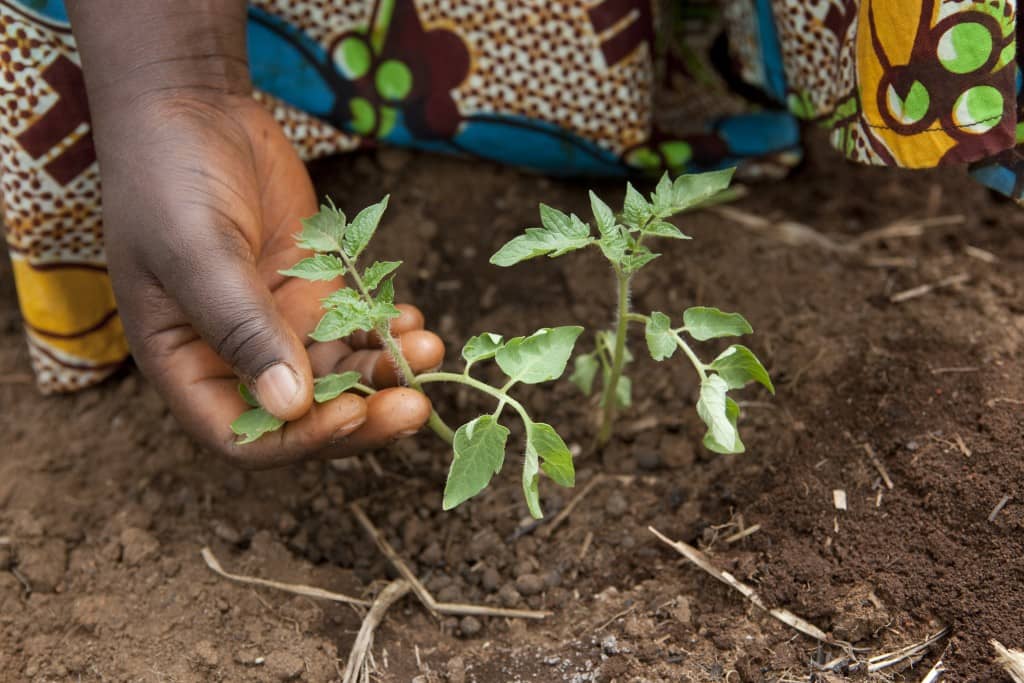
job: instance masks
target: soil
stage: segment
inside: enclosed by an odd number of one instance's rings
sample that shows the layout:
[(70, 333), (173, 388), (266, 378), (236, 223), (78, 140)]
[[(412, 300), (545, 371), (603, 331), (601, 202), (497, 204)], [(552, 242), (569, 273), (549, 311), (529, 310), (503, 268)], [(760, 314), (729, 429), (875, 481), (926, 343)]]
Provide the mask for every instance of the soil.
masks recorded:
[[(696, 303), (743, 311), (757, 332), (747, 340), (776, 378), (777, 397), (754, 388), (742, 393), (747, 454), (721, 457), (701, 449), (692, 372), (682, 361), (656, 366), (635, 338), (634, 399), (612, 444), (600, 455), (589, 446), (594, 407), (565, 382), (520, 391), (521, 398), (577, 448), (578, 487), (600, 472), (633, 477), (597, 485), (550, 538), (542, 539), (522, 504), (514, 457), (488, 492), (450, 513), (439, 509), (448, 453), (429, 433), (361, 458), (261, 473), (238, 472), (200, 450), (183, 435), (150, 385), (133, 370), (81, 395), (43, 398), (32, 390), (8, 263), (0, 270), (0, 681), (338, 681), (362, 617), (351, 607), (230, 583), (206, 569), (198, 550), (208, 544), (227, 570), (372, 597), (395, 575), (345, 506), (356, 499), (439, 599), (550, 609), (548, 621), (434, 618), (409, 597), (391, 609), (375, 636), (373, 681), (773, 681), (920, 680), (941, 656), (948, 681), (1009, 681), (993, 660), (992, 637), (1013, 648), (1024, 645), (1024, 214), (952, 170), (914, 173), (846, 165), (815, 138), (810, 161), (785, 183), (759, 187), (731, 207), (771, 222), (758, 230), (708, 210), (679, 222), (695, 240), (664, 245), (664, 256), (636, 283), (635, 306), (675, 313)], [(521, 227), (535, 222), (538, 200), (584, 213), (586, 184), (557, 182), (478, 162), (385, 150), (319, 162), (312, 167), (319, 189), (350, 210), (392, 192), (391, 208), (373, 249), (405, 262), (398, 291), (425, 308), (430, 325), (448, 340), (452, 365), (462, 340), (482, 330), (521, 335), (543, 325), (581, 323), (591, 331), (609, 325), (611, 274), (594, 253), (496, 270), (486, 258)], [(684, 560), (649, 534), (647, 526), (706, 550), (714, 564), (755, 587), (768, 604), (790, 610), (869, 656), (922, 640), (945, 626), (950, 632), (919, 661), (872, 674), (820, 670), (843, 652), (798, 634)], [(441, 389), (431, 396), (451, 422), (474, 416), (475, 396)], [(868, 232), (904, 219), (934, 219), (919, 236), (870, 239)], [(892, 294), (963, 272), (967, 280), (894, 304)], [(574, 495), (543, 482), (542, 499), (550, 520)], [(858, 249), (831, 249), (824, 243), (847, 244), (866, 234)], [(847, 510), (835, 508), (833, 490), (846, 491)], [(887, 488), (865, 445), (892, 479)], [(621, 195), (618, 182), (600, 191)]]

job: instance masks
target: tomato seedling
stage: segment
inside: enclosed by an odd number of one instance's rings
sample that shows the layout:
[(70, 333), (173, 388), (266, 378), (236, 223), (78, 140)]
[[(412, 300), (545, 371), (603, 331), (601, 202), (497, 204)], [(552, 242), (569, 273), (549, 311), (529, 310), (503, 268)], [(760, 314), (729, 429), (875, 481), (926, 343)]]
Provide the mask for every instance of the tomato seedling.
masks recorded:
[(544, 255), (553, 258), (587, 247), (597, 247), (612, 266), (616, 280), (616, 324), (613, 330), (598, 332), (594, 351), (576, 357), (571, 381), (588, 395), (592, 393), (600, 373), (602, 388), (599, 404), (602, 415), (596, 442), (603, 446), (611, 438), (616, 411), (631, 403), (631, 383), (623, 368), (633, 359), (626, 343), (629, 322), (643, 323), (648, 350), (656, 362), (669, 359), (678, 348), (689, 359), (701, 381), (697, 412), (708, 428), (703, 444), (715, 453), (741, 453), (744, 449), (737, 427), (740, 407), (726, 392), (757, 381), (774, 394), (774, 388), (765, 368), (749, 348), (735, 343), (709, 363), (702, 362), (683, 335), (698, 341), (751, 334), (752, 328), (741, 315), (707, 307), (692, 307), (682, 313), (682, 325), (676, 327), (668, 315), (657, 311), (644, 315), (630, 309), (630, 287), (637, 272), (660, 256), (644, 244), (649, 238), (691, 239), (666, 219), (686, 210), (714, 201), (729, 185), (734, 169), (713, 172), (679, 176), (674, 182), (665, 174), (648, 200), (628, 183), (622, 212), (618, 216), (592, 191), (589, 196), (597, 232), (580, 218), (541, 203), (540, 208), (541, 227), (526, 228), (525, 233), (512, 239), (490, 258), (491, 264), (506, 267)]
[[(296, 237), (298, 245), (315, 253), (281, 274), (313, 281), (334, 281), (348, 275), (354, 287), (341, 287), (322, 301), (325, 313), (310, 336), (319, 343), (343, 339), (357, 331), (376, 331), (406, 385), (421, 392), (426, 384), (444, 382), (466, 385), (497, 401), (496, 409), (459, 427), (454, 433), (433, 410), (428, 425), (441, 438), (452, 445), (454, 453), (444, 491), (443, 506), (447, 511), (479, 493), (503, 467), (509, 430), (499, 422), (506, 407), (511, 408), (524, 423), (526, 439), (521, 488), (532, 516), (542, 517), (539, 499), (539, 476), (541, 471), (559, 485), (573, 487), (575, 479), (572, 457), (564, 441), (550, 425), (532, 420), (525, 407), (508, 392), (517, 384), (535, 384), (558, 379), (563, 374), (582, 327), (570, 326), (541, 329), (528, 336), (505, 340), (501, 335), (485, 332), (468, 340), (460, 353), (465, 363), (461, 373), (439, 372), (415, 374), (405, 360), (390, 330), (390, 321), (400, 314), (394, 303), (394, 275), (401, 261), (377, 261), (360, 270), (358, 263), (380, 222), (389, 198), (367, 207), (350, 221), (330, 202), (315, 215), (303, 221), (303, 229)], [(242, 384), (239, 391), (251, 408), (230, 425), (243, 445), (282, 427), (284, 423), (261, 408), (253, 394)], [(322, 403), (353, 389), (370, 395), (376, 390), (361, 383), (359, 372), (348, 372), (315, 378), (314, 399)], [(472, 377), (470, 371), (476, 363), (493, 360), (509, 379), (498, 388)]]

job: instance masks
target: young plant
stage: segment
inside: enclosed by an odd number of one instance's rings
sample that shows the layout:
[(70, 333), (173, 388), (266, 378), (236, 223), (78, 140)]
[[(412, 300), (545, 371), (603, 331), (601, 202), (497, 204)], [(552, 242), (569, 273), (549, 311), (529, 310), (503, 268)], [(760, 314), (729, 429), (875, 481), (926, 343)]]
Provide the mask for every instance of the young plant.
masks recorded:
[[(447, 511), (482, 491), (503, 466), (509, 430), (499, 422), (506, 407), (511, 408), (524, 423), (526, 440), (521, 486), (531, 515), (540, 518), (539, 477), (541, 471), (561, 486), (573, 487), (575, 477), (572, 457), (564, 441), (550, 425), (532, 420), (525, 407), (508, 392), (517, 384), (535, 384), (555, 380), (563, 374), (582, 327), (570, 326), (541, 329), (528, 336), (505, 340), (498, 334), (486, 332), (468, 340), (460, 353), (465, 362), (462, 373), (438, 372), (415, 374), (405, 360), (390, 330), (390, 321), (400, 314), (394, 303), (394, 275), (401, 261), (378, 261), (359, 269), (359, 260), (378, 227), (388, 201), (388, 196), (347, 221), (345, 214), (329, 203), (303, 222), (303, 229), (296, 237), (298, 245), (315, 253), (281, 274), (316, 281), (333, 281), (348, 275), (354, 287), (342, 287), (323, 300), (324, 315), (310, 336), (319, 343), (342, 339), (359, 330), (376, 332), (398, 369), (404, 384), (421, 392), (426, 384), (444, 382), (466, 385), (497, 401), (495, 411), (475, 418), (453, 432), (434, 411), (427, 425), (441, 438), (453, 446), (454, 454), (444, 491), (443, 506)], [(281, 427), (284, 423), (263, 410), (244, 384), (239, 390), (251, 408), (230, 425), (243, 445)], [(356, 371), (315, 378), (314, 398), (318, 403), (328, 401), (351, 389), (371, 395), (375, 390), (362, 384)], [(473, 365), (493, 359), (508, 379), (498, 388), (470, 376)]]
[(591, 191), (589, 196), (597, 231), (575, 215), (540, 204), (541, 227), (527, 228), (525, 233), (512, 239), (490, 258), (492, 264), (505, 267), (540, 256), (554, 257), (595, 245), (610, 263), (616, 277), (616, 324), (613, 330), (598, 332), (594, 351), (576, 357), (571, 379), (586, 395), (593, 393), (599, 373), (602, 387), (599, 405), (602, 413), (597, 442), (603, 447), (610, 439), (617, 410), (631, 403), (631, 383), (623, 368), (633, 359), (626, 344), (629, 322), (643, 323), (649, 354), (657, 361), (668, 360), (679, 348), (692, 364), (702, 382), (696, 411), (708, 428), (703, 444), (711, 451), (736, 454), (745, 450), (736, 426), (740, 408), (726, 393), (754, 381), (775, 392), (766, 369), (748, 348), (735, 343), (709, 363), (702, 362), (683, 335), (698, 341), (751, 334), (751, 325), (740, 315), (706, 307), (692, 307), (683, 312), (681, 325), (675, 326), (668, 315), (656, 311), (646, 315), (630, 311), (630, 289), (634, 275), (661, 255), (652, 251), (644, 242), (652, 238), (691, 239), (666, 219), (683, 211), (714, 201), (729, 185), (734, 169), (682, 176), (673, 181), (665, 173), (648, 201), (628, 183), (622, 214), (617, 215)]

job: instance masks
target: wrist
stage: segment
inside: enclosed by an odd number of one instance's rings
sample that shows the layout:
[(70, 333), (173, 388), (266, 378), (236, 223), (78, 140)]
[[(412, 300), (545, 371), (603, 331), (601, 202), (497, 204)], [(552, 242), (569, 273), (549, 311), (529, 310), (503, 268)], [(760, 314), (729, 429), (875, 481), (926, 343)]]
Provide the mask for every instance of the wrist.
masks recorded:
[(204, 92), (215, 95), (250, 95), (251, 87), (245, 41), (246, 3), (240, 0), (177, 0), (173, 3), (155, 2), (96, 2), (92, 0), (68, 0), (67, 5), (82, 62), (90, 105), (94, 112), (128, 107), (151, 95)]

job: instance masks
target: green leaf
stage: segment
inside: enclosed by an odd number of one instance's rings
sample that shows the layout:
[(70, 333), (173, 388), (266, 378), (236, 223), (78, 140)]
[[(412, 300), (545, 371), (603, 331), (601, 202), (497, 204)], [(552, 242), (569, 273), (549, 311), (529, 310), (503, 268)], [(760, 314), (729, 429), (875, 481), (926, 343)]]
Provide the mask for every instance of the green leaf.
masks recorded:
[(684, 234), (673, 224), (663, 221), (652, 221), (643, 232), (648, 235), (684, 240), (689, 240), (693, 238)]
[(710, 368), (718, 372), (727, 383), (730, 389), (736, 389), (741, 388), (752, 381), (758, 382), (774, 394), (774, 388), (769, 375), (767, 371), (751, 350), (742, 345), (734, 344), (724, 351), (710, 364)]
[(261, 406), (258, 401), (249, 389), (244, 383), (239, 383), (238, 388), (238, 392), (247, 405), (253, 408), (257, 408)]
[(656, 215), (663, 216), (670, 215), (674, 199), (673, 184), (668, 172), (665, 172), (661, 177), (651, 198), (651, 202)]
[(563, 374), (575, 343), (584, 328), (577, 326), (565, 326), (554, 328), (544, 328), (527, 337), (517, 337), (510, 340), (497, 352), (495, 357), (498, 365), (511, 379), (528, 384), (535, 384), (556, 379)]
[(663, 313), (655, 311), (651, 313), (646, 323), (645, 330), (645, 338), (652, 358), (657, 361), (666, 360), (674, 354), (678, 346), (674, 333), (671, 328), (671, 322), (669, 317)]
[(497, 334), (485, 332), (469, 339), (464, 346), (461, 353), (463, 359), (470, 363), (493, 358), (501, 347), (503, 342), (502, 336)]
[(241, 444), (246, 444), (257, 440), (267, 433), (277, 431), (285, 422), (275, 417), (262, 408), (254, 408), (242, 413), (231, 425), (231, 431), (241, 437), (236, 443)]
[(751, 333), (753, 331), (750, 325), (743, 316), (737, 313), (727, 313), (712, 307), (693, 307), (684, 311), (683, 317), (686, 332), (695, 339), (700, 341), (729, 336), (740, 336)]
[(616, 403), (619, 408), (629, 408), (632, 404), (632, 381), (628, 376), (620, 375), (619, 380), (616, 385)]
[(708, 428), (703, 444), (710, 450), (720, 453), (740, 453), (745, 450), (737, 428), (737, 420), (739, 413), (739, 406), (725, 395), (730, 387), (723, 378), (717, 375), (709, 375), (701, 382), (700, 395), (697, 405), (697, 413)]
[(331, 254), (317, 254), (311, 257), (304, 258), (291, 268), (278, 271), (281, 275), (312, 281), (327, 281), (335, 279), (345, 274), (346, 270), (343, 262), (337, 257)]
[(454, 454), (444, 492), (443, 509), (449, 510), (476, 495), (486, 487), (494, 474), (499, 472), (503, 464), (506, 442), (510, 430), (499, 424), (490, 414), (477, 418), (459, 427), (455, 434), (453, 444)]
[(319, 252), (337, 252), (341, 250), (341, 240), (346, 228), (346, 216), (328, 200), (329, 204), (322, 204), (318, 213), (302, 220), (303, 230), (295, 237), (299, 247)]
[(544, 516), (540, 505), (539, 494), (539, 455), (535, 449), (527, 447), (524, 460), (522, 479), (522, 486), (525, 499), (532, 518), (539, 519)]
[(610, 233), (617, 232), (615, 229), (617, 224), (614, 213), (609, 206), (592, 191), (589, 191), (590, 202), (597, 228), (602, 236), (606, 236)]
[(368, 244), (377, 228), (388, 204), (389, 197), (387, 194), (381, 201), (365, 208), (356, 215), (346, 229), (342, 241), (342, 246), (350, 259), (355, 260)]
[(575, 484), (575, 475), (572, 456), (568, 448), (562, 439), (550, 425), (543, 423), (529, 423), (527, 427), (527, 452), (531, 451), (543, 461), (540, 467), (551, 479), (561, 486), (572, 488)]
[(660, 256), (661, 254), (653, 252), (645, 246), (641, 245), (622, 260), (623, 269), (628, 273), (634, 273), (638, 271), (647, 264)]
[(338, 308), (326, 312), (310, 336), (314, 340), (321, 342), (326, 342), (344, 338), (358, 330), (368, 331), (374, 329), (374, 322), (366, 310), (356, 310), (345, 308)]
[(379, 304), (393, 305), (395, 298), (395, 291), (393, 278), (385, 280), (380, 286), (380, 290), (376, 293), (374, 300)]
[(402, 263), (402, 261), (378, 261), (366, 268), (362, 276), (362, 281), (367, 290), (372, 291), (383, 281), (385, 277), (397, 269)]
[(577, 355), (574, 361), (574, 369), (568, 380), (580, 389), (586, 395), (592, 394), (594, 382), (600, 363), (596, 358), (594, 353)]
[(540, 210), (543, 228), (527, 228), (524, 234), (514, 238), (498, 250), (490, 259), (491, 264), (506, 267), (543, 255), (548, 255), (553, 258), (587, 246), (594, 241), (590, 234), (590, 227), (574, 215), (570, 216), (545, 204), (540, 204)]
[(673, 184), (673, 200), (671, 210), (672, 214), (697, 206), (710, 199), (727, 188), (732, 180), (735, 168), (696, 174), (688, 174), (677, 177)]
[(317, 403), (323, 403), (332, 400), (353, 387), (360, 381), (361, 377), (360, 372), (349, 371), (338, 374), (331, 374), (318, 378), (314, 379), (314, 398)]
[(627, 183), (627, 187), (623, 211), (623, 220), (631, 231), (640, 230), (644, 225), (653, 215), (653, 209), (650, 205), (644, 198), (631, 184)]
[(621, 264), (626, 254), (628, 246), (628, 238), (624, 228), (620, 226), (615, 226), (610, 234), (602, 237), (597, 243), (602, 252), (609, 261), (616, 264)]

